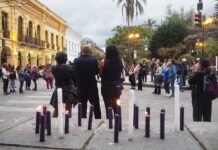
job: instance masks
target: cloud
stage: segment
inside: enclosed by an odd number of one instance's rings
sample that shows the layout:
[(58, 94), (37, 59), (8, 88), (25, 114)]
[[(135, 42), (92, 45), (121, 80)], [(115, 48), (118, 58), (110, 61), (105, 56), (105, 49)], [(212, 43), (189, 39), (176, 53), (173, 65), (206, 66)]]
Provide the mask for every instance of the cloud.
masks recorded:
[[(122, 25), (126, 24), (122, 16), (121, 8), (117, 6), (116, 0), (41, 0), (45, 5), (67, 21), (70, 26), (71, 26), (84, 37), (90, 37), (101, 47), (105, 45), (105, 39), (111, 36), (112, 32), (111, 31), (114, 27), (118, 25)], [(135, 19), (133, 24), (140, 24), (144, 22), (148, 18), (153, 18), (159, 22), (164, 19), (167, 5), (172, 4), (173, 9), (179, 9), (183, 6), (186, 10), (192, 7), (195, 8), (197, 1), (183, 0), (184, 1), (174, 0), (148, 0), (145, 8), (144, 15), (140, 16)], [(214, 6), (215, 1), (212, 0), (204, 2), (204, 9), (206, 14), (212, 14)]]

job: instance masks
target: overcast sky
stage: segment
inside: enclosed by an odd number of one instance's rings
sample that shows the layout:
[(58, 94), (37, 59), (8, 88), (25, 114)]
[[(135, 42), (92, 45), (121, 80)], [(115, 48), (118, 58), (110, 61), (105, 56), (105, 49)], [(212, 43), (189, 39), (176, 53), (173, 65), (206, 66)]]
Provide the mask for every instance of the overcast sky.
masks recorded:
[[(40, 0), (49, 8), (61, 17), (66, 20), (69, 25), (76, 31), (80, 33), (84, 37), (88, 37), (92, 39), (96, 42), (98, 46), (103, 47), (105, 46), (105, 39), (113, 35), (111, 31), (115, 26), (120, 25), (125, 25), (126, 23), (123, 18), (121, 8), (117, 6), (117, 0)], [(167, 5), (171, 4), (173, 9), (179, 9), (183, 7), (187, 10), (191, 8), (196, 8), (196, 4), (199, 0), (147, 0), (147, 4), (144, 9), (145, 9), (144, 14), (141, 16), (136, 18), (133, 22), (134, 25), (141, 24), (149, 18), (151, 18), (159, 22), (164, 19)], [(203, 0), (204, 4), (204, 12), (208, 15), (212, 15), (214, 11), (215, 0)]]

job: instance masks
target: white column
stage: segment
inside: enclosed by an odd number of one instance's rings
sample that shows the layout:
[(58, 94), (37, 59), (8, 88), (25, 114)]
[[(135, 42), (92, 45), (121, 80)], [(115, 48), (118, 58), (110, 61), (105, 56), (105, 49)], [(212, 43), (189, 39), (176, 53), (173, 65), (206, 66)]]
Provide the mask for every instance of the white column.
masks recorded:
[(63, 108), (62, 93), (62, 89), (60, 88), (57, 89), (58, 97), (58, 127), (59, 137), (60, 139), (64, 138), (64, 126), (63, 123), (64, 125), (63, 119), (64, 115)]
[(180, 118), (180, 94), (179, 85), (175, 85), (175, 131), (181, 131), (179, 130), (180, 128), (180, 123), (179, 120), (180, 122), (179, 116)]

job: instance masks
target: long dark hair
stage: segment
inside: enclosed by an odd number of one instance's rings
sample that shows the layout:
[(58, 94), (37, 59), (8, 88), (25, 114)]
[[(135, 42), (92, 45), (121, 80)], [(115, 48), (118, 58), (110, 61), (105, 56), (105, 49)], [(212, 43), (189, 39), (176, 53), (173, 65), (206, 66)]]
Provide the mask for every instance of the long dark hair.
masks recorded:
[(116, 46), (112, 45), (110, 45), (106, 47), (106, 59), (115, 60), (121, 60), (119, 51)]

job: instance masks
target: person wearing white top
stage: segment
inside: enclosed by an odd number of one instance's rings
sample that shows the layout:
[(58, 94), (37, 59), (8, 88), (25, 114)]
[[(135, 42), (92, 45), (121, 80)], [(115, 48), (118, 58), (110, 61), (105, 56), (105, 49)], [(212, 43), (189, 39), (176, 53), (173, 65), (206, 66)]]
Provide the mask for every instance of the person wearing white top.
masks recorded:
[(6, 63), (4, 63), (2, 67), (2, 71), (3, 77), (2, 75), (3, 83), (3, 89), (4, 95), (8, 95), (9, 94), (7, 90), (8, 90), (8, 86), (9, 78), (10, 73), (8, 67)]

